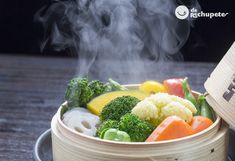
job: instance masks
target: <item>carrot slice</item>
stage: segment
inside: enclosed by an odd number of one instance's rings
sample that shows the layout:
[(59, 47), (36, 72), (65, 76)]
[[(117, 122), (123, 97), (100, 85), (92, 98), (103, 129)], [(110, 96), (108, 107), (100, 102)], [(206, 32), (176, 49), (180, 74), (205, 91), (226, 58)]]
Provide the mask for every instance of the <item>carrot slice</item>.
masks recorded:
[(168, 140), (175, 139), (191, 135), (193, 134), (193, 131), (191, 126), (183, 120), (177, 116), (171, 116), (169, 117), (168, 117), (163, 121), (162, 122), (153, 132), (147, 139), (146, 142), (151, 142), (164, 140)]
[(190, 121), (190, 125), (192, 128), (194, 133), (198, 133), (198, 132), (202, 131), (212, 125), (213, 123), (209, 118), (202, 116), (194, 116), (191, 122)]

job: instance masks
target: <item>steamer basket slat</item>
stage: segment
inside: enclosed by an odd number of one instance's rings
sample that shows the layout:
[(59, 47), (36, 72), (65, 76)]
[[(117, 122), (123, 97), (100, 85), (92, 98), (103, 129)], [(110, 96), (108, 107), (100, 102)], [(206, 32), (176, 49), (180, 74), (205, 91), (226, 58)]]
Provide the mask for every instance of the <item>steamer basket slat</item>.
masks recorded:
[[(87, 160), (92, 161), (127, 161), (135, 160), (140, 161), (153, 161), (157, 160), (162, 161), (166, 160), (169, 161), (174, 161), (177, 159), (181, 161), (209, 161), (207, 160), (225, 161), (227, 156), (227, 146), (228, 142), (227, 137), (228, 133), (228, 129), (226, 124), (222, 124), (220, 131), (210, 139), (207, 139), (207, 142), (200, 142), (200, 144), (194, 147), (195, 140), (188, 141), (188, 145), (192, 146), (185, 146), (179, 143), (174, 146), (171, 146), (166, 144), (161, 146), (157, 148), (153, 151), (152, 150), (148, 151), (148, 147), (144, 149), (139, 149), (144, 153), (141, 155), (138, 154), (139, 152), (137, 147), (133, 149), (124, 147), (127, 153), (123, 153), (123, 151), (116, 151), (117, 149), (112, 150), (116, 152), (111, 154), (111, 151), (107, 152), (106, 150), (110, 147), (106, 147), (106, 149), (102, 146), (103, 150), (101, 151), (94, 151), (84, 148), (73, 143), (73, 141), (66, 138), (57, 130), (56, 126), (52, 126), (53, 134), (52, 132), (53, 146), (53, 151), (54, 161), (64, 161), (68, 160), (75, 161), (83, 161)], [(90, 142), (86, 144), (91, 147), (94, 146), (99, 147), (99, 144), (94, 144)], [(53, 122), (57, 119), (53, 118)], [(179, 145), (182, 148), (178, 149)], [(202, 137), (207, 137), (206, 135)]]
[(207, 80), (204, 85), (209, 95), (208, 94), (207, 100), (208, 102), (213, 108), (217, 113), (219, 115), (231, 126), (231, 128), (235, 129), (235, 76), (235, 42), (227, 52), (223, 58), (211, 74), (209, 78)]
[[(120, 143), (109, 141), (104, 141), (97, 138), (89, 137), (71, 130), (64, 125), (61, 119), (61, 110), (64, 106), (61, 106), (56, 114), (53, 118), (51, 123), (52, 135), (53, 159), (55, 161), (125, 161), (200, 161), (207, 161), (211, 160), (220, 161), (226, 161), (227, 156), (228, 136), (228, 126), (224, 122), (221, 126), (221, 120), (219, 115), (213, 125), (207, 129), (201, 132), (191, 136), (183, 138), (173, 140), (157, 142), (153, 143)], [(133, 89), (139, 85), (129, 85), (128, 88)]]

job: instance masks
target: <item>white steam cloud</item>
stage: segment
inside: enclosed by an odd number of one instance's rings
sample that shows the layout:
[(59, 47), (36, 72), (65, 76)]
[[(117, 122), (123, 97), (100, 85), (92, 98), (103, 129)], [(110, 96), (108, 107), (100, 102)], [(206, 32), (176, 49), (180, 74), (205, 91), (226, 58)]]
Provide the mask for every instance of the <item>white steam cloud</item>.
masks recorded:
[(48, 43), (57, 50), (61, 50), (70, 48), (79, 56), (79, 75), (91, 75), (95, 73), (97, 77), (105, 79), (110, 77), (117, 79), (124, 75), (128, 76), (129, 81), (135, 80), (139, 77), (145, 77), (144, 72), (146, 64), (162, 61), (178, 61), (183, 60), (180, 50), (185, 43), (189, 35), (191, 20), (178, 20), (174, 14), (175, 10), (178, 5), (175, 0), (63, 0), (52, 3), (48, 8), (41, 9), (35, 17), (43, 24), (46, 35), (42, 48)]

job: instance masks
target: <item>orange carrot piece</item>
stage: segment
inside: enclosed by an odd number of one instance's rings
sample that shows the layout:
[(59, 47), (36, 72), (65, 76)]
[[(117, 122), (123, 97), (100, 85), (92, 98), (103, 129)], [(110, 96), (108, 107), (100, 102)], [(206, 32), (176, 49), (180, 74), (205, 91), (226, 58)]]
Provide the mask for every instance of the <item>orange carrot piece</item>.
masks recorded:
[(194, 133), (198, 133), (198, 132), (202, 131), (212, 125), (213, 123), (209, 118), (201, 116), (194, 116), (191, 122), (190, 121), (190, 125), (192, 128)]
[(164, 140), (168, 140), (175, 139), (191, 135), (193, 134), (193, 131), (191, 126), (183, 120), (177, 116), (171, 116), (169, 117), (168, 117), (164, 120), (161, 123), (153, 132), (147, 139), (146, 142), (151, 142)]

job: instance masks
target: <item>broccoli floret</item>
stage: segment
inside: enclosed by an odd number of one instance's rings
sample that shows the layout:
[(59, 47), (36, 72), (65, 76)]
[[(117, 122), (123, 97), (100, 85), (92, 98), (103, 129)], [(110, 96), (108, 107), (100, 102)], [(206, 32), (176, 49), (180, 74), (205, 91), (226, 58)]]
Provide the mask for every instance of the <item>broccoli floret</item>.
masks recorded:
[(70, 80), (70, 82), (68, 83), (65, 95), (65, 99), (66, 99), (70, 107), (71, 106), (77, 106), (78, 108), (79, 104), (79, 100), (78, 98), (79, 98), (81, 94), (81, 90), (80, 86), (78, 82), (79, 82), (79, 79), (77, 78), (73, 78), (75, 79)]
[(98, 80), (94, 80), (90, 82), (89, 82), (87, 78), (73, 78), (69, 83), (66, 90), (65, 98), (68, 103), (68, 107), (77, 107), (81, 106), (85, 107), (88, 102), (93, 98), (107, 92), (119, 90), (127, 90), (127, 89), (111, 79), (109, 79), (109, 82), (105, 84)]
[(88, 85), (88, 79), (86, 78), (73, 78), (69, 83), (66, 90), (65, 99), (67, 100), (69, 108), (70, 107), (75, 107), (84, 106), (90, 101), (93, 96), (93, 92), (89, 86)]
[(79, 100), (81, 106), (86, 106), (87, 103), (91, 100), (93, 96), (93, 92), (89, 86), (88, 85), (88, 80), (86, 79), (82, 79), (80, 86), (81, 88), (81, 94)]
[(99, 95), (103, 94), (105, 90), (105, 86), (101, 81), (97, 80), (92, 80), (94, 81), (91, 81), (88, 85), (93, 92), (93, 97), (99, 96)]
[(99, 127), (96, 132), (96, 136), (101, 138), (101, 135), (105, 129), (116, 128), (118, 128), (119, 122), (114, 120), (108, 120), (104, 122), (103, 122)]
[(111, 79), (109, 79), (109, 82), (105, 84), (105, 92), (108, 92), (122, 90), (120, 91), (129, 90), (127, 88), (121, 85), (117, 82)]
[(121, 96), (123, 97), (118, 97), (106, 105), (105, 106), (102, 110), (100, 116), (101, 121), (105, 121), (109, 119), (114, 120), (115, 120), (119, 121), (121, 117), (127, 113), (131, 113), (131, 111), (140, 100), (135, 97), (129, 96)]
[(124, 131), (130, 135), (131, 139), (131, 141), (136, 142), (144, 142), (147, 138), (153, 131), (154, 130), (154, 126), (147, 122), (142, 120), (135, 115), (129, 113), (121, 117), (119, 124), (119, 130)]

